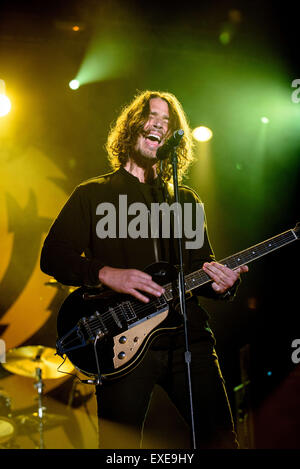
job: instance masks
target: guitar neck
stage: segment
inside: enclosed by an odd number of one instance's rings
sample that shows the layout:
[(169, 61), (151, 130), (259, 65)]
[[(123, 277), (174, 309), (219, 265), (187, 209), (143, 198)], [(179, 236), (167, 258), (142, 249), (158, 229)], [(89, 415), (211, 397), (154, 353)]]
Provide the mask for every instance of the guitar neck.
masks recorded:
[[(291, 229), (269, 239), (237, 253), (218, 262), (223, 265), (228, 267), (233, 270), (241, 266), (251, 262), (297, 240), (298, 238), (292, 229)], [(201, 269), (185, 276), (185, 287), (186, 291), (190, 291), (212, 281), (212, 279)], [(174, 285), (170, 283), (164, 286), (165, 290), (164, 294), (167, 301), (171, 301), (174, 297), (178, 296), (177, 291), (175, 296), (173, 291)]]

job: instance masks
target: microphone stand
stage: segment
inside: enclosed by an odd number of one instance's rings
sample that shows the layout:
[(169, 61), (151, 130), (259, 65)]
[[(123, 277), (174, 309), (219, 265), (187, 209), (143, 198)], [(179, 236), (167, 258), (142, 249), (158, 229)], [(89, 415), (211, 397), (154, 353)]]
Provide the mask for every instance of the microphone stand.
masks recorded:
[[(187, 321), (186, 306), (185, 291), (184, 268), (183, 264), (182, 243), (182, 237), (178, 236), (178, 255), (179, 259), (178, 274), (178, 284), (179, 294), (181, 313), (183, 317), (184, 323), (185, 347), (186, 345), (185, 358), (185, 362), (187, 366), (188, 386), (189, 398), (190, 402), (191, 422), (191, 426), (193, 449), (196, 449), (195, 431), (194, 420), (193, 401), (192, 394), (191, 375), (190, 371), (191, 359), (191, 352), (189, 351), (188, 328)], [(173, 176), (174, 192), (176, 205), (179, 204), (178, 176), (177, 165), (177, 146), (172, 148), (172, 154), (171, 158), (172, 162)], [(178, 231), (180, 234), (179, 219), (177, 211), (177, 217)]]

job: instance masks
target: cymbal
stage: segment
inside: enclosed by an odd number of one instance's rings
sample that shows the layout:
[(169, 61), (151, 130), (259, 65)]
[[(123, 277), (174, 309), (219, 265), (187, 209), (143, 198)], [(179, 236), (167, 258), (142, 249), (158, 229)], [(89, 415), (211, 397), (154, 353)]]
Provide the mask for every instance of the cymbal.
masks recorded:
[[(37, 369), (41, 370), (41, 375), (42, 379), (50, 379), (61, 378), (64, 376), (63, 372), (69, 373), (75, 368), (68, 359), (63, 363), (61, 357), (55, 355), (56, 352), (54, 348), (39, 345), (37, 346), (25, 346), (8, 350), (6, 354), (6, 362), (1, 365), (11, 373), (27, 377), (35, 378), (37, 375)], [(56, 369), (61, 365), (60, 370)]]

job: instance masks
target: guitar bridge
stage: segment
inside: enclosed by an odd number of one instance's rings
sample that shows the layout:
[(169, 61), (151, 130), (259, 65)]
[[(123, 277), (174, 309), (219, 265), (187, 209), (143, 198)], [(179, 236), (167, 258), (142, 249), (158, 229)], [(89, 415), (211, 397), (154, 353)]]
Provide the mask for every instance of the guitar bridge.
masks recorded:
[[(56, 343), (56, 348), (57, 352), (61, 357), (71, 351), (84, 347), (88, 344), (102, 338), (106, 335), (107, 331), (101, 330), (106, 329), (104, 325), (101, 320), (99, 313), (96, 313), (95, 316), (92, 316), (88, 319), (84, 317), (78, 322), (76, 326), (59, 339)], [(95, 319), (97, 320), (96, 327), (95, 326)], [(99, 325), (102, 325), (102, 329), (99, 327)]]
[(63, 357), (63, 355), (68, 353), (70, 351), (86, 346), (87, 342), (85, 339), (84, 335), (79, 327), (77, 325), (73, 328), (66, 334), (56, 341), (56, 349), (59, 356)]

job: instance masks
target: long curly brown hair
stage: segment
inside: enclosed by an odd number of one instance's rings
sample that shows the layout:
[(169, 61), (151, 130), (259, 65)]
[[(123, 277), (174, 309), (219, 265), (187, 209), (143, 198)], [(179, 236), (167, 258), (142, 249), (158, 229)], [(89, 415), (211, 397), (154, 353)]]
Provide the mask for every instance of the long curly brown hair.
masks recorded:
[[(124, 108), (111, 129), (107, 139), (106, 148), (111, 165), (115, 169), (126, 164), (129, 156), (133, 153), (136, 142), (139, 135), (143, 130), (144, 126), (148, 119), (149, 113), (149, 103), (152, 98), (160, 98), (166, 101), (169, 107), (169, 126), (168, 137), (177, 129), (184, 129), (184, 135), (177, 149), (178, 161), (178, 179), (180, 181), (193, 159), (192, 148), (192, 140), (191, 131), (184, 111), (178, 99), (172, 94), (168, 92), (154, 91), (147, 90), (139, 93), (135, 96), (131, 103)], [(172, 176), (172, 165), (170, 159), (166, 159), (159, 164), (157, 169), (161, 176), (165, 181), (169, 181)]]

